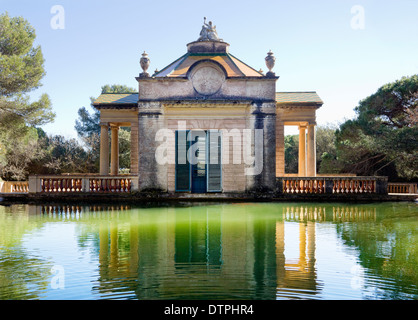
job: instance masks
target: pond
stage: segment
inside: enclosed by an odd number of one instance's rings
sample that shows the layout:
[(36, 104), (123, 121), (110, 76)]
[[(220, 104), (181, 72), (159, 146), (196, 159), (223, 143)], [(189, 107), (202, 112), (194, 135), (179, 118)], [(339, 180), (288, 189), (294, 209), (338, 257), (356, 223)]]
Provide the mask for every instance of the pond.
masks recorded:
[(254, 203), (161, 205), (145, 207), (127, 206), (22, 205), (0, 206), (0, 300), (56, 299), (60, 300), (101, 299), (248, 299), (277, 300), (281, 299), (360, 300), (367, 299), (418, 300), (418, 204), (411, 202), (361, 204), (325, 203)]

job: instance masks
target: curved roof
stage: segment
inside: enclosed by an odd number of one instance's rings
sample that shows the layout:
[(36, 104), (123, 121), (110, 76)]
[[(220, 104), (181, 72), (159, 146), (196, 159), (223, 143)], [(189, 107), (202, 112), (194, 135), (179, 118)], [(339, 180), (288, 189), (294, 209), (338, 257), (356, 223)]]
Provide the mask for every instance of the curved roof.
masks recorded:
[(210, 60), (217, 62), (224, 68), (227, 74), (227, 77), (263, 77), (264, 75), (246, 64), (231, 54), (226, 52), (224, 53), (191, 53), (189, 52), (184, 55), (167, 66), (160, 71), (156, 72), (152, 77), (160, 78), (161, 77), (182, 77), (182, 78), (186, 77), (188, 71), (192, 65), (199, 61)]

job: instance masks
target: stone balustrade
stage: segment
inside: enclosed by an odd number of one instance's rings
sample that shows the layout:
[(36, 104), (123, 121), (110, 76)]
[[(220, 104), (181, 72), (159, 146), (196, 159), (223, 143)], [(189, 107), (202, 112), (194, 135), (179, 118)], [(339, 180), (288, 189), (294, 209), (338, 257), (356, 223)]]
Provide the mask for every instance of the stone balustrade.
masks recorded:
[(29, 192), (34, 193), (65, 193), (88, 192), (103, 192), (124, 193), (138, 190), (137, 176), (121, 175), (116, 176), (100, 175), (34, 175), (29, 177)]
[(412, 194), (417, 194), (418, 192), (416, 183), (388, 183), (388, 193), (393, 193)]
[(387, 177), (369, 177), (355, 176), (357, 177), (349, 176), (345, 177), (339, 176), (331, 176), (329, 177), (278, 177), (276, 181), (277, 183), (276, 188), (278, 193), (291, 194), (341, 194), (366, 193), (387, 194)]
[(0, 181), (0, 193), (25, 193), (29, 192), (29, 186), (28, 181)]
[[(416, 193), (416, 184), (388, 184), (387, 177), (338, 176), (302, 177), (291, 177), (288, 176), (276, 178), (276, 193), (281, 194), (378, 194), (397, 193)], [(8, 182), (8, 189), (1, 191), (6, 193), (10, 192), (51, 193), (85, 193), (89, 192), (94, 193), (126, 193), (138, 190), (138, 176), (122, 175), (115, 176), (88, 174), (78, 175), (69, 174), (67, 175), (31, 175), (28, 182)]]

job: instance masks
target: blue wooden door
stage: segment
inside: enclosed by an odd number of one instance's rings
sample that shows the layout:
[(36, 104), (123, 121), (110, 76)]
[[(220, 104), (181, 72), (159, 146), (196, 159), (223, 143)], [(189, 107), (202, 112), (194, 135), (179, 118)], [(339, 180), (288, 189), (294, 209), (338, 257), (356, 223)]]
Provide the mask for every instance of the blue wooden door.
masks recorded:
[(191, 178), (192, 182), (192, 193), (206, 193), (207, 189), (207, 175), (206, 152), (206, 131), (192, 131), (192, 144), (190, 152), (192, 152), (191, 158), (192, 176)]

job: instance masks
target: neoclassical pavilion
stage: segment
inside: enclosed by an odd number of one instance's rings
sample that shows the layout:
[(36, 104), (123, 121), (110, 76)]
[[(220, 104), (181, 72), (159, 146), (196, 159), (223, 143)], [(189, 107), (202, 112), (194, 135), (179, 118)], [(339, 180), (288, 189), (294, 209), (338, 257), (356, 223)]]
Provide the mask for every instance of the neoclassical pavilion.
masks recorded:
[[(138, 93), (102, 94), (92, 104), (101, 112), (100, 175), (117, 175), (119, 168), (119, 154), (118, 131), (120, 127), (131, 127), (131, 175), (138, 177), (138, 189), (200, 193), (213, 192), (244, 192), (254, 190), (274, 189), (276, 177), (285, 177), (284, 129), (287, 124), (299, 127), (299, 177), (316, 177), (316, 146), (315, 138), (316, 110), (324, 104), (315, 92), (281, 92), (276, 89), (278, 77), (273, 71), (275, 58), (270, 51), (265, 59), (269, 72), (257, 71), (229, 52), (229, 44), (218, 37), (215, 26), (205, 22), (197, 41), (189, 43), (185, 54), (152, 75), (146, 72), (151, 61), (145, 51), (140, 61), (143, 71), (136, 79), (138, 83)], [(109, 130), (111, 142), (109, 151)]]

